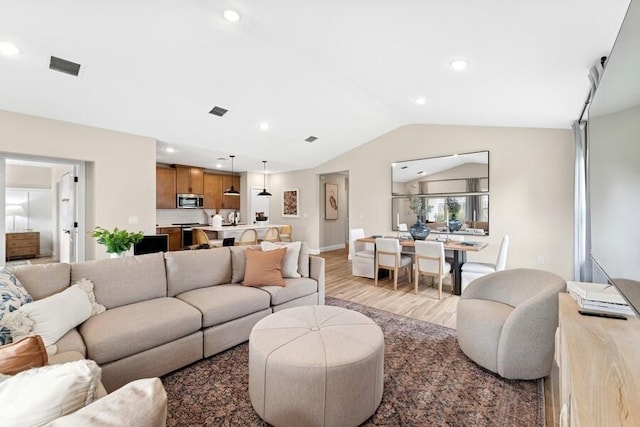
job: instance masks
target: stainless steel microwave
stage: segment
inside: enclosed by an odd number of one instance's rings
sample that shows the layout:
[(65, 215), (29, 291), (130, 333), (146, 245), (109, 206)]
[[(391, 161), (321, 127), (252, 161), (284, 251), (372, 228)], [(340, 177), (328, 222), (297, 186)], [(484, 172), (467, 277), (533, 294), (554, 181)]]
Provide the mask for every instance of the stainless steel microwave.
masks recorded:
[(204, 196), (197, 194), (177, 194), (177, 200), (176, 204), (177, 208), (185, 208), (189, 209), (204, 208)]

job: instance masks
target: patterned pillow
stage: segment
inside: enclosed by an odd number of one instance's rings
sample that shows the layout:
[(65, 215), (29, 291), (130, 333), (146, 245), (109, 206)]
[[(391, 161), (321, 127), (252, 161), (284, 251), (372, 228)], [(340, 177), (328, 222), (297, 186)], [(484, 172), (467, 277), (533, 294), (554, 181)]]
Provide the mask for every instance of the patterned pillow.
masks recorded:
[(0, 345), (8, 344), (12, 342), (11, 331), (5, 324), (3, 320), (6, 314), (16, 311), (24, 304), (31, 303), (33, 299), (22, 285), (15, 275), (5, 268), (0, 269)]

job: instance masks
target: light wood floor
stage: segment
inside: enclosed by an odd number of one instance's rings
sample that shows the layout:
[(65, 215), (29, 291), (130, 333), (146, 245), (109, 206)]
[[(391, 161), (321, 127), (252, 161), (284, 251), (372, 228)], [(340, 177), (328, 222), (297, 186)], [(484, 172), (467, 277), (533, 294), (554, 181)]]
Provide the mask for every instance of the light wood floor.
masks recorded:
[(450, 281), (443, 282), (443, 292), (442, 299), (438, 300), (437, 282), (434, 287), (430, 287), (430, 280), (427, 276), (420, 279), (419, 294), (414, 294), (414, 283), (409, 284), (405, 275), (401, 274), (398, 280), (398, 289), (394, 291), (392, 279), (379, 280), (378, 287), (374, 287), (374, 279), (353, 276), (347, 248), (321, 253), (321, 257), (325, 258), (326, 266), (325, 274), (326, 286), (326, 295), (358, 303), (413, 318), (426, 321), (455, 329), (456, 308), (459, 297), (452, 294)]

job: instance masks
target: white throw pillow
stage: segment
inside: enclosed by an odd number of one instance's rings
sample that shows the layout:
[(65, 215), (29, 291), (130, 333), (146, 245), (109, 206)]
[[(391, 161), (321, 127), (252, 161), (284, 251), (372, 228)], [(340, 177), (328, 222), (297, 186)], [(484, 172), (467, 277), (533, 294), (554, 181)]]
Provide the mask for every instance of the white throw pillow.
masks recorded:
[(279, 244), (264, 241), (260, 243), (262, 251), (268, 251), (282, 248), (283, 246), (287, 248), (285, 255), (282, 262), (282, 276), (286, 278), (300, 278), (301, 276), (298, 270), (298, 258), (300, 253), (301, 243), (300, 241), (285, 244), (280, 242)]
[(61, 337), (96, 313), (104, 311), (104, 307), (96, 304), (92, 289), (94, 285), (89, 281), (85, 279), (59, 293), (21, 306), (20, 309), (8, 315), (7, 321), (12, 325), (12, 332), (14, 340), (30, 333), (41, 336), (46, 347), (56, 343)]
[(95, 362), (90, 360), (81, 360), (72, 362), (35, 368), (24, 371), (14, 376), (2, 376), (0, 384), (0, 427), (10, 426), (15, 427), (40, 426), (59, 417), (73, 412), (93, 402), (96, 398), (101, 376), (101, 370)]

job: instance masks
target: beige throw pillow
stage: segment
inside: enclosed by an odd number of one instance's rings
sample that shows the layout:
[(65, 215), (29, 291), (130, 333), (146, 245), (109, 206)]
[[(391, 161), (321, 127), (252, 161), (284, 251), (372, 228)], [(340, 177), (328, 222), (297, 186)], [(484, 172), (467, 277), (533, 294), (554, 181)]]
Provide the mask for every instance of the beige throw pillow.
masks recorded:
[(301, 245), (300, 241), (285, 244), (281, 243), (275, 243), (263, 241), (261, 244), (262, 251), (269, 251), (279, 249), (283, 247), (288, 248), (282, 262), (282, 276), (288, 278), (300, 278), (301, 276), (298, 270), (298, 261)]
[(243, 284), (246, 286), (267, 286), (272, 285), (285, 287), (285, 284), (281, 270), (282, 260), (287, 250), (286, 248), (282, 248), (275, 250), (265, 252), (255, 249), (247, 248), (245, 252), (246, 260), (246, 269)]

